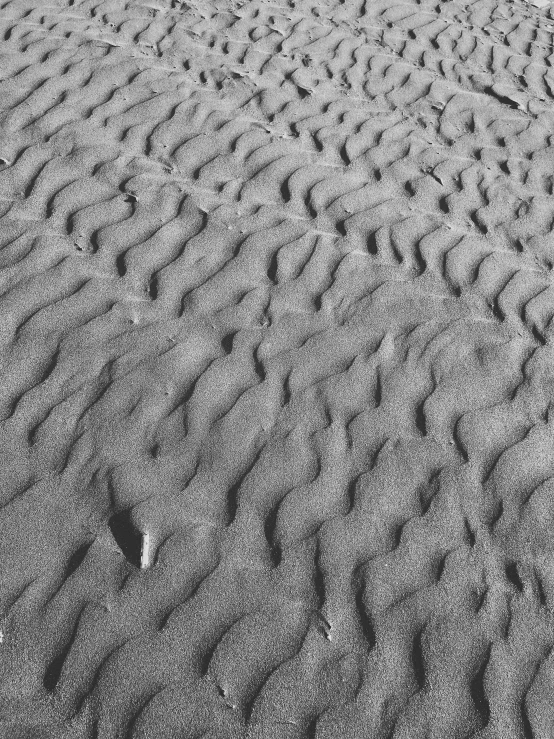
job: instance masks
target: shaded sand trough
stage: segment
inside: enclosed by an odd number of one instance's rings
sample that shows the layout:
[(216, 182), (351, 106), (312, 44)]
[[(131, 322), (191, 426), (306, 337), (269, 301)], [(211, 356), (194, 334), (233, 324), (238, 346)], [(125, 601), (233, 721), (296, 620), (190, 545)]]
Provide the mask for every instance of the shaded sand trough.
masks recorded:
[(554, 154), (553, 11), (518, 0), (329, 0), (0, 1), (0, 737), (10, 739), (549, 739), (554, 736), (554, 417), (553, 292)]

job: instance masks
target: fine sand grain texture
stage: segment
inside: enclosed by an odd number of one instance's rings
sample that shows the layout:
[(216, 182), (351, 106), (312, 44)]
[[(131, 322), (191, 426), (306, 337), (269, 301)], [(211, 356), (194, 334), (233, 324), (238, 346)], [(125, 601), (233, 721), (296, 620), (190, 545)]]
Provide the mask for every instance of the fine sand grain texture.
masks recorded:
[(554, 13), (548, 1), (500, 0), (0, 0), (0, 739), (552, 739), (554, 735)]

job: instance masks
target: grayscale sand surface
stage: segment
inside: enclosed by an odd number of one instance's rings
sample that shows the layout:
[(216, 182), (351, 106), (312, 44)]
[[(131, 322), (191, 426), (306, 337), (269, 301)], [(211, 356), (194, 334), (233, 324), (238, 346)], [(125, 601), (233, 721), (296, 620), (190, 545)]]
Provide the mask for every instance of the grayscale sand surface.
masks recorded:
[(0, 738), (5, 739), (548, 739), (554, 738), (554, 148), (554, 12), (545, 0), (131, 0), (0, 0)]

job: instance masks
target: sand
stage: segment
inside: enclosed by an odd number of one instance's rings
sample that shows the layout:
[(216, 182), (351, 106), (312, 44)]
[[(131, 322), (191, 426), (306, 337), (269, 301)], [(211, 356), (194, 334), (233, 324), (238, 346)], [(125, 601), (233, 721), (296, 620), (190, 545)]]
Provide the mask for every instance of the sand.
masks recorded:
[(186, 0), (1, 0), (0, 16), (0, 738), (13, 739), (551, 739), (554, 735), (554, 320), (554, 154), (554, 8), (545, 0)]

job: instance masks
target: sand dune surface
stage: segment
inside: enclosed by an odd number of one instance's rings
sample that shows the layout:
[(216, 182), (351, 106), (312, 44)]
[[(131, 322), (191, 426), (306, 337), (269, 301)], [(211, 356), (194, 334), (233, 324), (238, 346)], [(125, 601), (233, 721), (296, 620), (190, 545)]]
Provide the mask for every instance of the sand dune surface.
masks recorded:
[(8, 739), (550, 739), (554, 736), (554, 285), (554, 71), (554, 9), (545, 0), (0, 0), (0, 737)]

